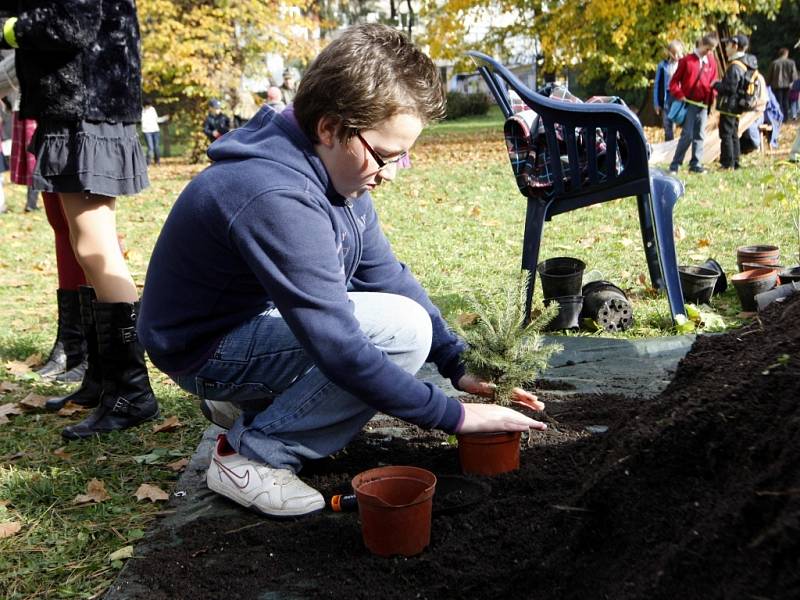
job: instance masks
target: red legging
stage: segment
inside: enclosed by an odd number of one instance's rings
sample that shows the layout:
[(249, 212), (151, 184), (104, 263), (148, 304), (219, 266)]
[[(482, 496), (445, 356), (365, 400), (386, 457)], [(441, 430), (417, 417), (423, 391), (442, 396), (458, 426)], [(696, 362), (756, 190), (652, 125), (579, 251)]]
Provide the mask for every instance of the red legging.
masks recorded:
[(77, 290), (78, 286), (87, 284), (86, 277), (75, 256), (71, 244), (68, 224), (64, 215), (60, 198), (57, 193), (42, 192), (43, 201), (48, 220), (54, 232), (59, 288), (66, 290)]

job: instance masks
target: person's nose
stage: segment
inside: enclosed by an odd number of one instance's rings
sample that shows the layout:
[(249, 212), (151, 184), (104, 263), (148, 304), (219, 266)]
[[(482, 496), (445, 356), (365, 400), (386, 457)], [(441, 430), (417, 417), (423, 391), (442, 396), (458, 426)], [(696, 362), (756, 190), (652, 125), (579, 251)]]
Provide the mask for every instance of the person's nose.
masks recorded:
[(386, 165), (383, 169), (379, 171), (378, 176), (381, 181), (385, 181), (390, 182), (394, 180), (397, 172), (398, 164), (394, 162)]

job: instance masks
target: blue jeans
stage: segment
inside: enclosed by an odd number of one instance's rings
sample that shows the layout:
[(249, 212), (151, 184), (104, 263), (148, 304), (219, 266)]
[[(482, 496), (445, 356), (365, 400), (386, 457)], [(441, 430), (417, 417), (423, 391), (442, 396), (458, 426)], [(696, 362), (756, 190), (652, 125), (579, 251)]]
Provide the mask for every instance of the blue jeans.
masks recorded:
[(672, 102), (668, 100), (662, 109), (661, 115), (662, 117), (662, 123), (665, 134), (665, 141), (670, 141), (674, 139), (674, 124), (668, 117), (669, 108)]
[(147, 152), (146, 156), (147, 164), (150, 164), (152, 159), (155, 164), (159, 164), (160, 158), (160, 132), (145, 132), (144, 135), (147, 147)]
[(695, 168), (699, 166), (702, 161), (703, 147), (705, 136), (705, 128), (707, 117), (707, 111), (706, 107), (701, 107), (691, 104), (687, 104), (687, 110), (681, 133), (672, 161), (670, 165), (670, 169), (676, 171), (683, 162), (687, 151), (690, 145), (692, 149), (692, 156), (690, 160), (689, 166)]
[[(298, 472), (304, 459), (322, 458), (341, 449), (358, 434), (376, 410), (358, 398), (335, 385), (320, 371), (295, 337), (278, 311), (273, 308), (245, 322), (223, 338), (213, 356), (194, 373), (174, 378), (180, 387), (204, 399), (233, 402), (243, 411), (227, 434), (228, 441), (237, 452), (253, 460)], [(388, 358), (409, 373), (415, 374), (425, 362), (431, 348), (432, 332), (430, 317), (419, 304), (403, 296), (381, 293), (353, 292), (349, 294), (362, 331), (374, 345), (385, 352)]]

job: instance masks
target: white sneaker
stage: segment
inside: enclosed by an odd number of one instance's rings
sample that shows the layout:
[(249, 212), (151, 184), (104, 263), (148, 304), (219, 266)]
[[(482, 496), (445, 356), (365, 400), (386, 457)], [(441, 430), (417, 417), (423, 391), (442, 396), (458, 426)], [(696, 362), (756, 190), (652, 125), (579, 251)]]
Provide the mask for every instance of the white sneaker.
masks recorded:
[(241, 505), (271, 516), (297, 516), (310, 514), (321, 510), (326, 506), (322, 495), (299, 479), (291, 470), (273, 468), (265, 464), (256, 462), (236, 453), (229, 445), (225, 435), (221, 434), (218, 438), (207, 474), (207, 485), (209, 489), (230, 499)]
[(201, 411), (208, 420), (224, 429), (229, 430), (241, 413), (241, 409), (232, 403), (225, 401), (216, 401), (205, 399), (200, 399), (200, 405)]

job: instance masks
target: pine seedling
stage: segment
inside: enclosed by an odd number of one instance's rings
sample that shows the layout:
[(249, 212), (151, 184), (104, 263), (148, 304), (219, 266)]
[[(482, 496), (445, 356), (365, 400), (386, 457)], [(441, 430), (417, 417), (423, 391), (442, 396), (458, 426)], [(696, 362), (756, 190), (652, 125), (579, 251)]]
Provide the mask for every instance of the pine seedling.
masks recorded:
[(469, 346), (463, 357), (468, 371), (496, 385), (495, 403), (505, 406), (511, 405), (512, 389), (533, 380), (547, 365), (550, 357), (563, 348), (557, 344), (545, 344), (541, 331), (558, 313), (558, 304), (554, 303), (545, 308), (527, 323), (525, 311), (526, 290), (529, 274), (523, 272), (516, 282), (511, 282), (499, 296), (483, 295), (471, 295), (466, 298), (468, 306), (474, 317), (471, 326), (457, 325), (456, 329)]

